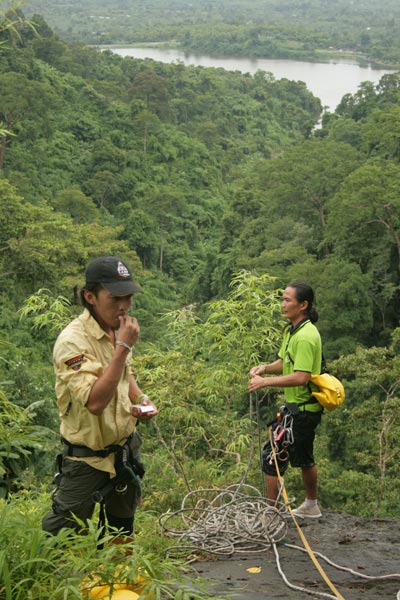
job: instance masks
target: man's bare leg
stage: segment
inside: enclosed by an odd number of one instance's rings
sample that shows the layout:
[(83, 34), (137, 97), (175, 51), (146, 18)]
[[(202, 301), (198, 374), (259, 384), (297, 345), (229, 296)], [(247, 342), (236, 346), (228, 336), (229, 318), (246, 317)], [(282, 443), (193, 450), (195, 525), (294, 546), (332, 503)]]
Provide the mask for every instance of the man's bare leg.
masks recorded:
[(266, 492), (267, 498), (268, 500), (271, 505), (275, 505), (279, 494), (278, 477), (276, 476), (266, 475)]
[(311, 467), (302, 467), (302, 477), (306, 495), (306, 499), (313, 500), (317, 500), (317, 468), (315, 465)]

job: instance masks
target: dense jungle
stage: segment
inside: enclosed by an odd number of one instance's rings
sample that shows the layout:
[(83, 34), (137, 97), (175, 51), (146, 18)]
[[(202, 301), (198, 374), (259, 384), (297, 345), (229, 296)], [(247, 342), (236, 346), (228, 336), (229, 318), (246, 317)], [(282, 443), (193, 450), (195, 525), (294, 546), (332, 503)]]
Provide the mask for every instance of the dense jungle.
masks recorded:
[[(42, 535), (40, 521), (50, 505), (54, 459), (59, 447), (58, 416), (55, 400), (52, 349), (58, 333), (81, 309), (78, 299), (87, 260), (103, 254), (117, 254), (128, 262), (145, 293), (135, 296), (133, 310), (141, 325), (141, 337), (134, 350), (133, 367), (141, 386), (159, 407), (158, 419), (141, 428), (146, 475), (144, 481), (144, 500), (137, 517), (135, 568), (150, 573), (159, 597), (196, 598), (180, 562), (163, 556), (169, 542), (159, 534), (158, 517), (179, 508), (184, 495), (199, 488), (222, 487), (243, 481), (262, 489), (258, 450), (281, 399), (279, 391), (248, 396), (247, 383), (249, 367), (275, 358), (284, 324), (280, 310), (281, 291), (290, 280), (306, 279), (316, 290), (320, 330), (328, 366), (345, 383), (347, 398), (341, 409), (325, 415), (317, 439), (321, 507), (364, 517), (396, 517), (400, 509), (399, 448), (400, 424), (400, 73), (386, 74), (377, 85), (365, 81), (354, 95), (346, 94), (333, 114), (325, 111), (303, 82), (276, 79), (268, 73), (249, 74), (127, 58), (89, 46), (100, 41), (70, 19), (67, 13), (48, 2), (34, 0), (25, 7), (0, 5), (0, 350), (0, 599), (80, 598), (79, 577), (53, 576), (62, 555), (78, 574), (96, 564), (96, 523), (87, 535), (66, 546)], [(388, 0), (386, 12), (366, 0), (356, 5), (335, 2), (337, 25), (321, 0), (307, 3), (287, 2), (287, 11), (301, 10), (299, 38), (313, 40), (308, 26), (314, 13), (326, 26), (314, 48), (357, 44), (352, 10), (357, 10), (360, 24), (375, 22), (367, 54), (391, 62), (398, 59), (398, 6)], [(255, 1), (251, 24), (240, 25), (247, 3), (238, 1), (227, 22), (228, 3), (198, 3), (190, 18), (174, 1), (160, 13), (161, 0), (146, 3), (149, 16), (140, 31), (126, 26), (107, 31), (107, 42), (146, 40), (150, 29), (160, 41), (162, 31), (177, 40), (179, 30), (190, 48), (200, 40), (210, 19), (209, 44), (218, 29), (255, 28), (263, 3)], [(292, 26), (277, 3), (271, 3), (271, 26), (284, 43)], [(291, 498), (303, 495), (299, 473), (289, 469), (285, 482)], [(106, 2), (79, 1), (75, 9), (99, 15)], [(228, 48), (249, 54), (238, 35)], [(99, 556), (106, 566), (113, 550), (106, 544)], [(259, 40), (268, 34), (261, 23)]]

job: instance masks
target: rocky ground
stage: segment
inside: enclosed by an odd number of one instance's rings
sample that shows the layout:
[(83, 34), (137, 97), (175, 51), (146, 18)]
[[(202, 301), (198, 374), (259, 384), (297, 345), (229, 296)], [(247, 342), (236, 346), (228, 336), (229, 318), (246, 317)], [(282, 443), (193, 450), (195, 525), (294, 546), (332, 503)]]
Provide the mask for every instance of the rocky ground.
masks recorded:
[[(336, 564), (370, 577), (397, 574), (397, 579), (369, 580), (326, 564), (322, 559), (318, 559), (329, 579), (345, 600), (400, 600), (400, 519), (367, 519), (325, 510), (321, 519), (315, 520), (299, 521), (303, 532), (313, 552), (319, 552)], [(286, 543), (303, 547), (299, 534), (293, 522), (289, 518), (287, 532), (283, 540), (277, 544), (281, 573), (278, 569), (275, 554), (272, 548), (256, 554), (236, 554), (230, 557), (211, 558), (193, 564), (201, 579), (208, 579), (216, 596), (224, 596), (234, 600), (283, 600), (298, 600), (302, 598), (337, 598), (329, 588), (307, 553), (288, 547)], [(284, 578), (292, 585), (306, 590), (293, 589), (285, 583)]]

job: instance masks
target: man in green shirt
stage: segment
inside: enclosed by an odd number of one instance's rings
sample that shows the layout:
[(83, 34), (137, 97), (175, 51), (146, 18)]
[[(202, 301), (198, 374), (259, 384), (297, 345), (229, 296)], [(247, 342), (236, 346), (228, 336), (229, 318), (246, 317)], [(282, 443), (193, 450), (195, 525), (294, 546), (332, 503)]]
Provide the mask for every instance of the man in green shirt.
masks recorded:
[[(293, 282), (284, 289), (282, 301), (282, 312), (289, 322), (284, 334), (283, 341), (277, 360), (269, 364), (255, 366), (250, 371), (249, 390), (253, 392), (267, 387), (283, 387), (286, 406), (293, 415), (293, 442), (288, 448), (290, 465), (301, 468), (306, 495), (305, 501), (293, 512), (297, 517), (320, 518), (321, 514), (317, 500), (317, 468), (314, 461), (313, 448), (316, 428), (321, 421), (322, 409), (318, 403), (310, 400), (310, 374), (320, 374), (322, 356), (321, 339), (318, 330), (314, 324), (318, 319), (318, 315), (313, 305), (314, 293), (310, 285), (300, 282)], [(279, 494), (279, 483), (274, 461), (267, 460), (271, 453), (271, 447), (269, 439), (263, 449), (263, 470), (266, 474), (266, 486), (268, 499), (275, 504)], [(282, 476), (288, 465), (288, 460), (278, 459), (279, 472)]]

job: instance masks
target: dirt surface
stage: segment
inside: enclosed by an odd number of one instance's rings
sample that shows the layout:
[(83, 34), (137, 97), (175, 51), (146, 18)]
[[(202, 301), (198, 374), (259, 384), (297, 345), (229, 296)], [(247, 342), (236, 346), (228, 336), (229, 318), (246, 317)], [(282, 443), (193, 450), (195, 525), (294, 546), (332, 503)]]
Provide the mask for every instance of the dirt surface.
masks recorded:
[[(400, 600), (400, 519), (364, 519), (341, 513), (325, 511), (320, 519), (299, 521), (306, 539), (314, 552), (320, 553), (336, 564), (371, 577), (393, 574), (397, 574), (397, 579), (367, 580), (348, 572), (339, 570), (317, 557), (324, 571), (337, 590), (345, 600)], [(286, 537), (276, 545), (283, 577), (279, 571), (272, 546), (260, 553), (247, 555), (241, 554), (220, 558), (213, 558), (192, 564), (201, 578), (209, 580), (212, 589), (217, 596), (224, 596), (233, 600), (283, 600), (298, 600), (302, 598), (337, 598), (325, 582), (307, 553), (287, 546), (288, 543), (304, 548), (294, 522), (289, 518)], [(290, 588), (284, 581), (285, 576), (291, 585), (305, 588), (307, 592)], [(248, 572), (251, 567), (258, 567), (259, 572)]]

